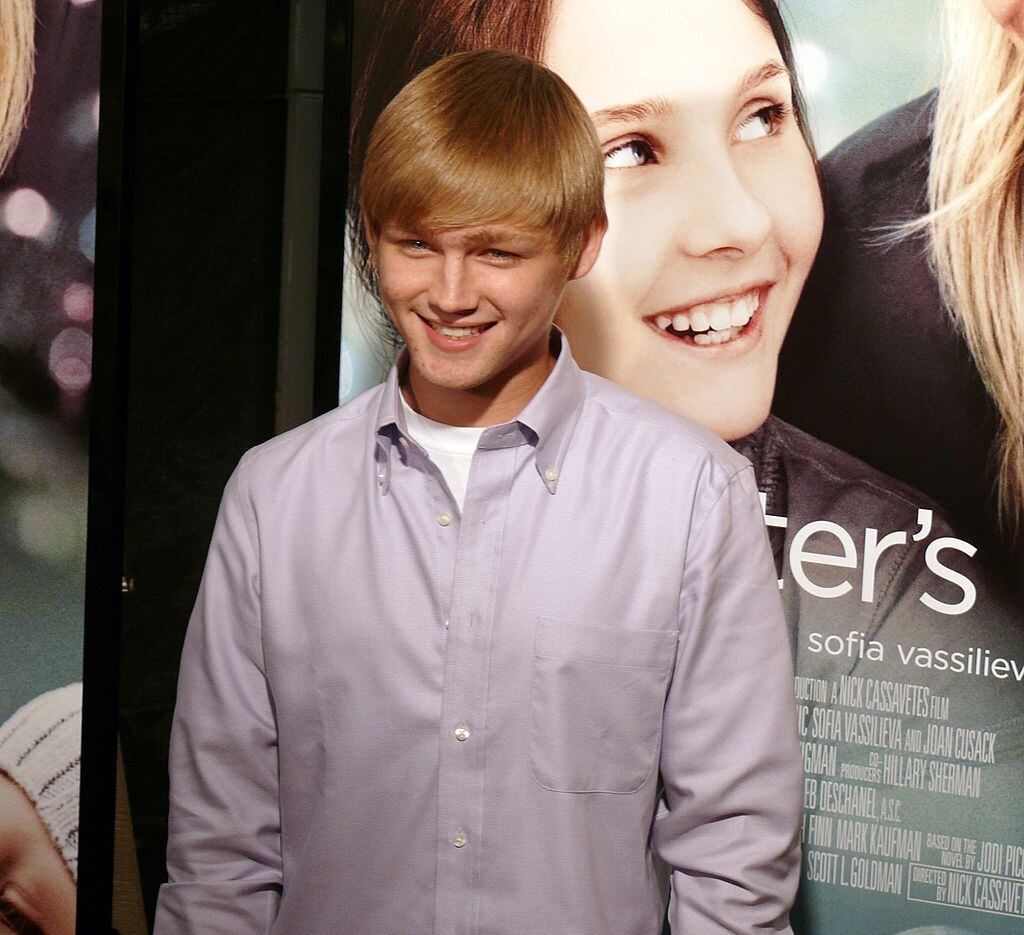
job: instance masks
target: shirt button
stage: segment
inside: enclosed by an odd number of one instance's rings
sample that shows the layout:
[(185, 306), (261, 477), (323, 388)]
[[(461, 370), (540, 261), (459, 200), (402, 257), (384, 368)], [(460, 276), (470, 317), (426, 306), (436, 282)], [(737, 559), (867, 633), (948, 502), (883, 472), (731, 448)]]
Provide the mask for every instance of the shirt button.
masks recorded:
[(456, 848), (461, 848), (465, 846), (468, 841), (467, 835), (461, 831), (456, 833), (451, 842)]
[(399, 439), (399, 444), (403, 447), (407, 447), (409, 443), (407, 439), (403, 436), (402, 435)]
[(459, 741), (463, 741), (468, 740), (470, 736), (470, 732), (468, 728), (460, 726), (454, 730), (454, 736)]
[(452, 518), (450, 514), (446, 512), (444, 512), (438, 515), (437, 520), (441, 526), (446, 527), (450, 525), (452, 521)]
[(443, 626), (445, 630), (449, 630), (449, 620), (445, 619), (443, 623)]
[(554, 468), (550, 468), (545, 471), (545, 476), (548, 481), (555, 481), (558, 476), (558, 472)]

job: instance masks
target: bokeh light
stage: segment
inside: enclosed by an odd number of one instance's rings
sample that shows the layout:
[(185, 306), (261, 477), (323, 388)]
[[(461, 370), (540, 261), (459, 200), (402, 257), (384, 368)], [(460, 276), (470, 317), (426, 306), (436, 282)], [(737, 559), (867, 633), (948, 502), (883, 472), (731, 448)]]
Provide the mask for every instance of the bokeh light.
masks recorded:
[(83, 100), (72, 109), (68, 125), (68, 137), (81, 146), (92, 146), (96, 139), (98, 128), (98, 96), (93, 95)]
[(84, 392), (90, 384), (91, 372), (92, 340), (88, 333), (79, 328), (69, 327), (60, 332), (50, 346), (48, 366), (51, 375), (64, 392), (74, 395)]
[(4, 202), (2, 212), (4, 225), (15, 235), (28, 238), (41, 239), (48, 233), (53, 215), (52, 209), (46, 199), (36, 190), (29, 188), (19, 188), (10, 194)]
[(50, 439), (44, 428), (46, 424), (14, 409), (3, 405), (0, 409), (0, 472), (20, 484), (39, 484), (46, 480), (52, 459), (48, 458), (50, 445)]
[(80, 323), (86, 323), (92, 320), (93, 316), (94, 301), (93, 290), (91, 286), (85, 283), (73, 283), (65, 289), (62, 298), (62, 306), (66, 315), (70, 320)]
[(825, 51), (819, 46), (811, 42), (798, 42), (794, 44), (793, 50), (801, 85), (808, 97), (813, 97), (819, 93), (825, 85), (829, 75), (829, 59)]
[(89, 213), (82, 222), (79, 229), (79, 249), (91, 262), (95, 262), (96, 220), (96, 212), (94, 207)]
[(31, 555), (53, 562), (64, 561), (82, 552), (85, 538), (85, 512), (71, 501), (65, 501), (55, 495), (39, 492), (25, 492), (16, 498), (14, 508), (16, 518), (18, 539), (23, 549)]

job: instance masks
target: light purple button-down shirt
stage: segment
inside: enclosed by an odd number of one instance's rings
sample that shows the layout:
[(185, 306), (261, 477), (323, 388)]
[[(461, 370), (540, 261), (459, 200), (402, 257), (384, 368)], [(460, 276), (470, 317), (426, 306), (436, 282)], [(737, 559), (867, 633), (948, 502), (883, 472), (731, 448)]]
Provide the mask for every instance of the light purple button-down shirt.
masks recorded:
[(564, 345), (553, 373), (516, 420), (482, 433), (461, 514), (437, 468), (405, 433), (396, 374), (352, 403), (254, 449), (244, 457), (227, 486), (183, 655), (171, 750), (170, 881), (161, 891), (156, 933), (331, 935), (490, 933), (510, 935), (658, 935), (663, 912), (652, 852), (673, 868), (670, 922), (679, 933), (787, 931), (786, 915), (797, 884), (801, 787), (789, 646), (752, 472), (747, 462), (707, 431), (578, 368)]

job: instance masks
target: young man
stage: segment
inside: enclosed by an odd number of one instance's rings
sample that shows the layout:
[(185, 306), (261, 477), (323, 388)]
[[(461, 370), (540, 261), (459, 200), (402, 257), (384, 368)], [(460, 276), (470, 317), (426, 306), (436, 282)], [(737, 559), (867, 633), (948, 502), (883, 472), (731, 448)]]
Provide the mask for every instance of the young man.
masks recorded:
[(586, 112), (561, 80), (534, 62), (502, 52), (477, 52), (446, 58), (414, 79), (385, 110), (374, 131), (363, 175), (363, 218), (384, 309), (406, 345), (386, 383), (349, 404), (246, 454), (227, 487), (183, 657), (171, 753), (170, 881), (161, 892), (156, 933), (507, 933), (511, 935), (657, 935), (663, 918), (652, 854), (673, 868), (672, 926), (680, 933), (783, 931), (797, 879), (801, 784), (788, 642), (750, 465), (710, 433), (577, 368), (552, 322), (564, 285), (594, 263), (604, 227), (602, 159)]

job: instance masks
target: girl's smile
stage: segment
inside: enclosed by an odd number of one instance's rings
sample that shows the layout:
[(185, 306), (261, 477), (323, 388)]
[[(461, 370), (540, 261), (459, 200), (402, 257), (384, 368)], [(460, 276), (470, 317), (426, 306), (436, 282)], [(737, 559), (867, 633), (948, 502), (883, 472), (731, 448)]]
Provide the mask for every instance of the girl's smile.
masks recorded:
[(758, 427), (767, 415), (773, 393), (778, 353), (821, 237), (822, 207), (814, 162), (795, 118), (790, 77), (769, 27), (743, 0), (640, 0), (627, 6), (613, 0), (556, 0), (545, 47), (544, 61), (567, 81), (591, 113), (605, 156), (609, 231), (592, 273), (568, 287), (557, 316), (581, 365), (708, 426), (727, 439), (739, 438)]

